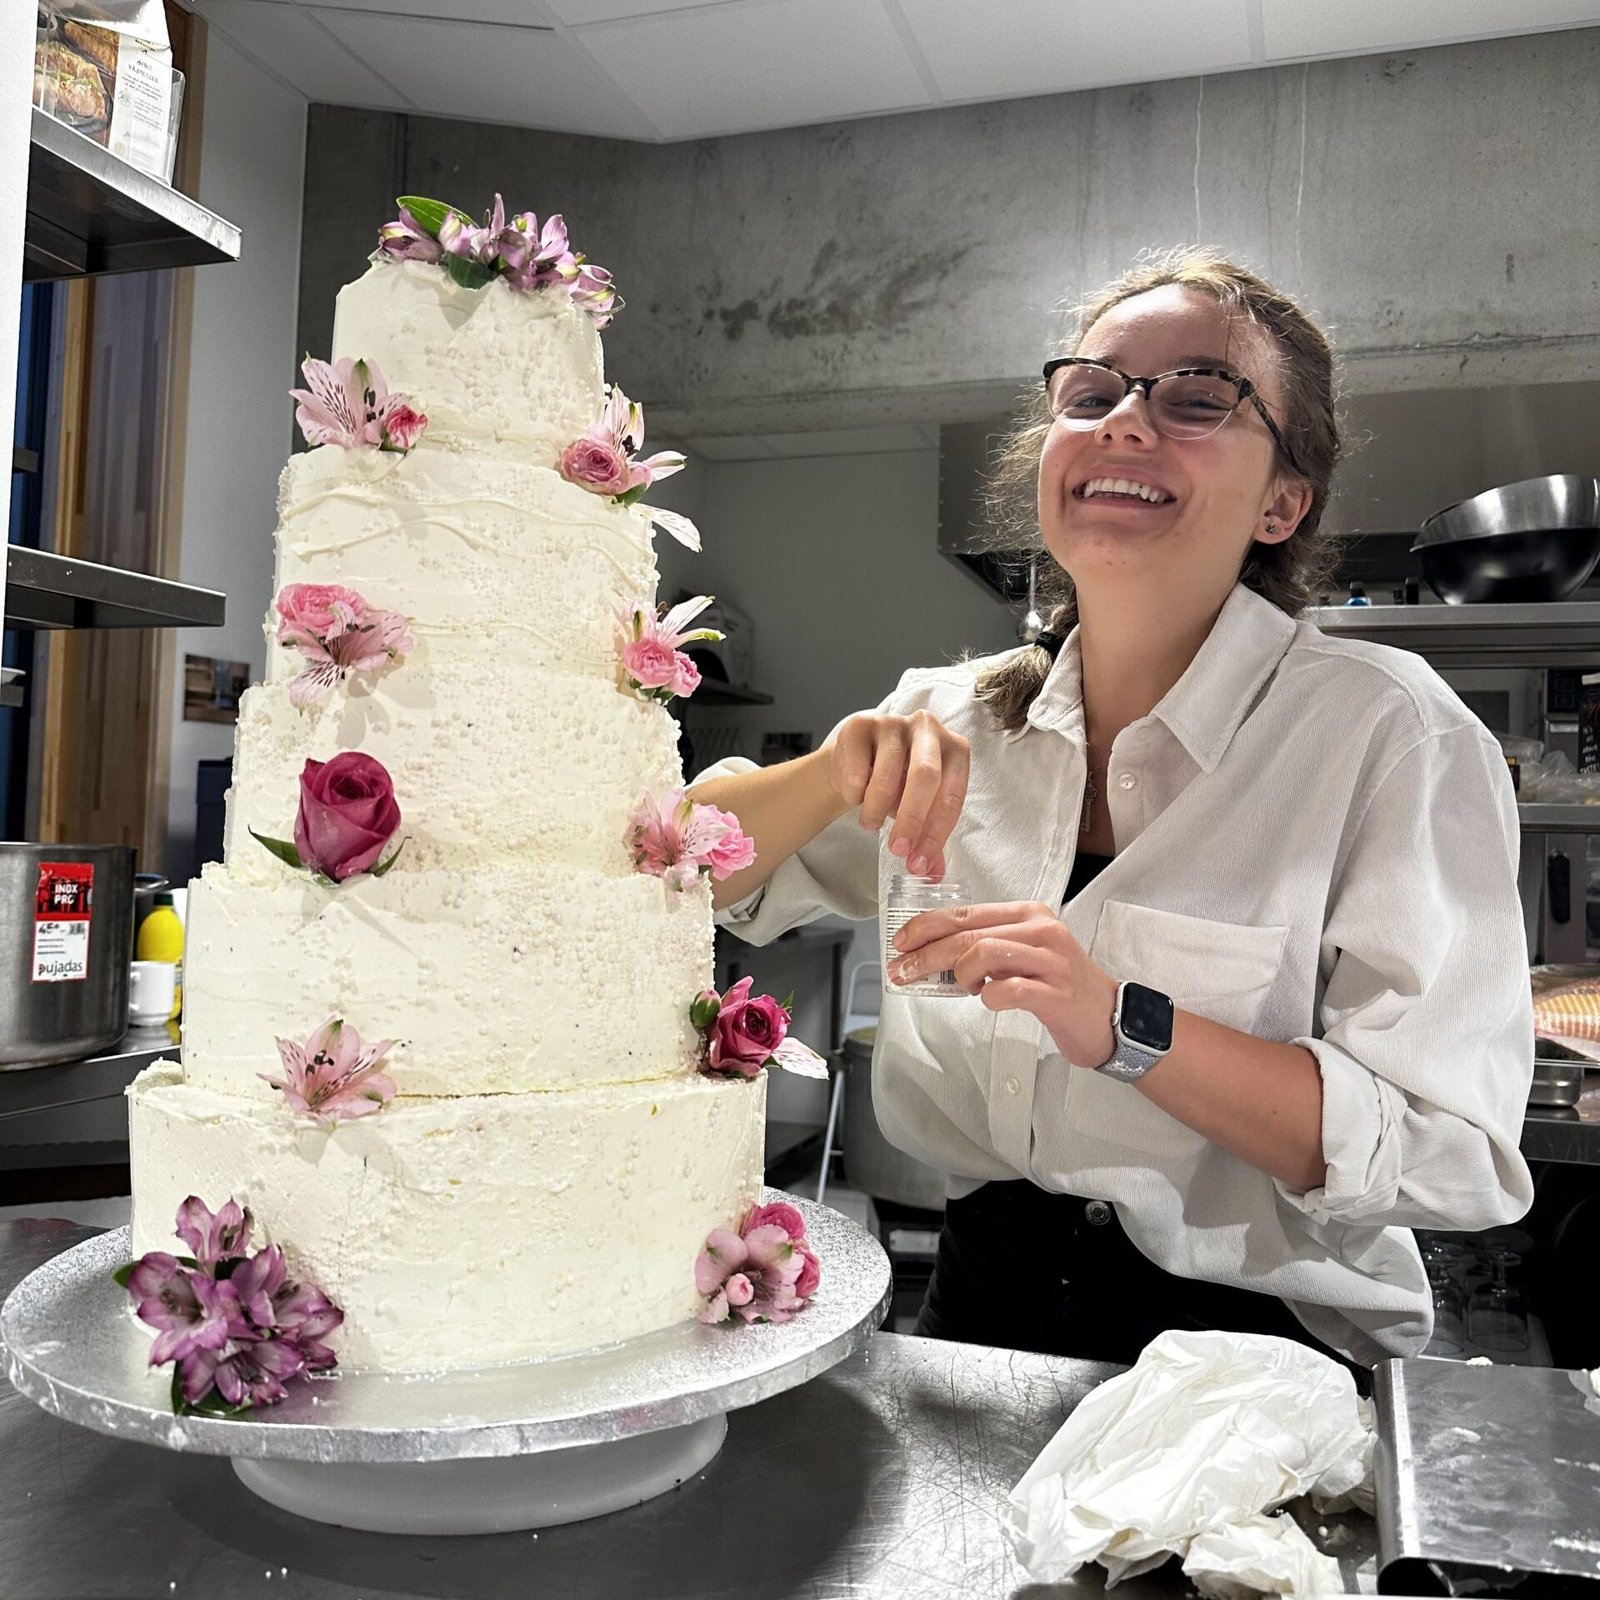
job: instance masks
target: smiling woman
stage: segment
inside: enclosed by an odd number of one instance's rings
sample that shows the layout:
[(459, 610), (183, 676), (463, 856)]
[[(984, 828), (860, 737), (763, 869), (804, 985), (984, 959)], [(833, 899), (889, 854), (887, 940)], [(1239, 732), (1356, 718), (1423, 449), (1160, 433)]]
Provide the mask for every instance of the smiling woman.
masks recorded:
[[(1167, 1328), (1215, 1328), (1304, 1339), (1355, 1368), (1421, 1350), (1431, 1330), (1432, 1298), (1410, 1228), (1475, 1229), (1518, 1218), (1532, 1199), (1518, 1144), (1533, 1052), (1514, 797), (1497, 742), (1426, 663), (1402, 651), (1326, 636), (1299, 616), (1332, 563), (1321, 521), (1339, 451), (1332, 352), (1306, 314), (1256, 275), (1205, 251), (1146, 261), (1089, 302), (1072, 352), (1047, 363), (1036, 405), (1008, 444), (998, 489), (1029, 492), (1028, 543), (1048, 554), (1059, 588), (1045, 635), (1001, 656), (909, 672), (878, 708), (845, 718), (816, 753), (763, 772), (735, 758), (703, 773), (691, 793), (737, 815), (757, 859), (718, 887), (719, 920), (758, 944), (826, 911), (870, 918), (893, 872), (958, 876), (973, 903), (919, 914), (897, 931), (874, 1055), (873, 1105), (890, 1140), (948, 1175), (946, 1224), (919, 1329), (925, 1334), (1125, 1363)], [(913, 992), (927, 973), (953, 973), (953, 998)]]

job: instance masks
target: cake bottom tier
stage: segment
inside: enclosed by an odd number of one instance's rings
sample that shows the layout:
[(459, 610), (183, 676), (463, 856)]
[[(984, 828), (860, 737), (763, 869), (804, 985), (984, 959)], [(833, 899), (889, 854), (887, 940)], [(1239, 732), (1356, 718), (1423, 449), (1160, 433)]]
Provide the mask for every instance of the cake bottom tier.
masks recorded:
[(172, 1228), (179, 1204), (192, 1193), (214, 1210), (231, 1195), (253, 1211), (255, 1242), (282, 1245), (293, 1275), (317, 1283), (346, 1313), (334, 1341), (342, 1365), (352, 1369), (435, 1370), (558, 1355), (636, 1337), (695, 1315), (694, 1262), (711, 1228), (735, 1225), (760, 1194), (766, 1082), (706, 1078), (542, 1093), (396, 1100), (376, 1114), (325, 1129), (290, 1112), (185, 1083), (176, 1063), (160, 1062), (143, 1071), (129, 1088), (133, 1254), (176, 1249)]

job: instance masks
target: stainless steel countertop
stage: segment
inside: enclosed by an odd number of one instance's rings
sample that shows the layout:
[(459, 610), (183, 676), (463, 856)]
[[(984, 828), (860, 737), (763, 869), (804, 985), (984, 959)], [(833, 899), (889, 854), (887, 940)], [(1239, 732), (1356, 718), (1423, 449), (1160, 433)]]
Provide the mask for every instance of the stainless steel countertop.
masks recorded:
[[(322, 1600), (522, 1600), (541, 1594), (565, 1600), (970, 1600), (1029, 1600), (1104, 1593), (1102, 1569), (1090, 1567), (1071, 1585), (1030, 1585), (997, 1519), (1006, 1495), (1076, 1403), (1117, 1367), (879, 1333), (862, 1352), (808, 1385), (733, 1414), (724, 1450), (693, 1483), (634, 1510), (538, 1533), (433, 1540), (355, 1533), (301, 1521), (254, 1498), (225, 1462), (123, 1442), (57, 1421), (0, 1383), (0, 1562), (5, 1600), (61, 1600), (66, 1597)], [(94, 1232), (65, 1222), (0, 1221), (0, 1296), (34, 1266)], [(1324, 1519), (1350, 1593), (1374, 1593), (1372, 1523), (1354, 1517)], [(1118, 1587), (1127, 1600), (1189, 1593), (1179, 1568), (1172, 1565)]]

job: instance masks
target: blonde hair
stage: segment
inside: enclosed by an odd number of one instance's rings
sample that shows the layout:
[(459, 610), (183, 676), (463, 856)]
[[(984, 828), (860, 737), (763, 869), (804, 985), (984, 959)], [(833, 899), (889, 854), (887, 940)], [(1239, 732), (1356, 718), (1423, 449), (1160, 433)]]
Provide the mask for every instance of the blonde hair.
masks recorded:
[[(1283, 400), (1279, 425), (1291, 454), (1279, 451), (1284, 466), (1313, 491), (1310, 507), (1290, 538), (1278, 543), (1252, 542), (1242, 564), (1238, 579), (1293, 617), (1298, 615), (1332, 579), (1338, 561), (1338, 540), (1321, 526), (1334, 471), (1342, 455), (1333, 353), (1325, 336), (1295, 302), (1254, 273), (1210, 249), (1184, 247), (1146, 258), (1079, 306), (1075, 352), (1103, 314), (1126, 299), (1171, 284), (1209, 294), (1228, 311), (1265, 330), (1275, 342)], [(1036, 487), (1041, 450), (1052, 423), (1042, 386), (1007, 435), (990, 474), (985, 495), (993, 549), (1043, 551), (1037, 522)], [(1020, 728), (1051, 667), (1052, 654), (1040, 645), (1018, 650), (979, 678), (975, 691), (1005, 728)], [(1050, 634), (1063, 637), (1077, 622), (1077, 599), (1070, 576), (1047, 557), (1039, 562), (1040, 600)]]

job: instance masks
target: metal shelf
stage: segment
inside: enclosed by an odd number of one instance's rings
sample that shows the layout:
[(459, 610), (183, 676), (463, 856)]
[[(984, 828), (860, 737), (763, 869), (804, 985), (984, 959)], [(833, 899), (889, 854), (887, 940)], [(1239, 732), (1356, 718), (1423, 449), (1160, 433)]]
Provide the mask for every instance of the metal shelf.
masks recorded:
[(1571, 834), (1600, 833), (1600, 804), (1590, 805), (1580, 803), (1560, 804), (1545, 804), (1531, 802), (1518, 804), (1519, 819), (1523, 833)]
[(130, 1028), (117, 1044), (101, 1055), (74, 1062), (0, 1069), (0, 1123), (12, 1118), (119, 1096), (140, 1071), (162, 1058), (177, 1059), (179, 1049), (175, 1030), (164, 1024), (153, 1027)]
[(1439, 667), (1552, 666), (1580, 667), (1600, 664), (1600, 601), (1574, 601), (1537, 604), (1475, 605), (1397, 605), (1309, 607), (1304, 617), (1329, 634), (1387, 644), (1420, 653)]
[(21, 629), (63, 629), (93, 627), (126, 627), (221, 626), (225, 619), (225, 596), (221, 593), (15, 545), (8, 545), (4, 625)]
[(202, 265), (239, 258), (240, 229), (164, 183), (124, 161), (89, 138), (33, 108), (24, 251), (24, 279), (35, 280)]

